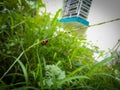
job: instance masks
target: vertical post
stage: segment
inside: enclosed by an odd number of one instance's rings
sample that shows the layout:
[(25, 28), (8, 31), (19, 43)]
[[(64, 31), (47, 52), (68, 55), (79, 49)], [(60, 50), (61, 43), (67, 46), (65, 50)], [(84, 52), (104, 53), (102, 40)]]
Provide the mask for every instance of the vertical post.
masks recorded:
[(77, 12), (77, 16), (79, 16), (82, 4), (83, 0), (79, 0), (79, 7)]

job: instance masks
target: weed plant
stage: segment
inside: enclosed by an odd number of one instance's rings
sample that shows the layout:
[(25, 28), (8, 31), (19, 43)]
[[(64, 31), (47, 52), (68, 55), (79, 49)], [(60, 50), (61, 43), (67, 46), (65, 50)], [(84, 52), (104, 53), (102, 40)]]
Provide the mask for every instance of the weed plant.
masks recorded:
[[(111, 62), (116, 59), (112, 56), (106, 58), (100, 62), (95, 62), (94, 57), (94, 53), (100, 53), (99, 49), (95, 46), (88, 42), (86, 40), (85, 36), (77, 36), (71, 32), (67, 33), (69, 28), (64, 28), (64, 23), (58, 22), (58, 18), (61, 12), (61, 9), (57, 11), (55, 16), (51, 19), (51, 14), (47, 13), (45, 4), (40, 0), (1, 0), (0, 3), (0, 90), (58, 90), (114, 90), (120, 90), (120, 76), (119, 63), (112, 65), (111, 66)], [(46, 44), (42, 46), (43, 41), (47, 40)], [(41, 11), (42, 8), (45, 11)]]

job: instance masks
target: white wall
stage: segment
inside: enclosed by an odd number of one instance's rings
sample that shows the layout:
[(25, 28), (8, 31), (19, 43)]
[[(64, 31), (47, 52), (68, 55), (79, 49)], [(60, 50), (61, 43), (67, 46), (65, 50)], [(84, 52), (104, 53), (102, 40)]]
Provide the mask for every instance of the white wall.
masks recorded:
[[(96, 43), (100, 48), (104, 50), (108, 50), (108, 48), (112, 48), (117, 42), (119, 38), (120, 40), (120, 21), (115, 21), (117, 22), (113, 22), (109, 23), (99, 26), (92, 27), (88, 29), (86, 35), (87, 33), (87, 36), (88, 40), (92, 40), (92, 42)], [(120, 19), (120, 0), (93, 0), (92, 6), (90, 11), (88, 19), (90, 22), (90, 24), (93, 24), (101, 22), (106, 21), (117, 18), (119, 17)]]

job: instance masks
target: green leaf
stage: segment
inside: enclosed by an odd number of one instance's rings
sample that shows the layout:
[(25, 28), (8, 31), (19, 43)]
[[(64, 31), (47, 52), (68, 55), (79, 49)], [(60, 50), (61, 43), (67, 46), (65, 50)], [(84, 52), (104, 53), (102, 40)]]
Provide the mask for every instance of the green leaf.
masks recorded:
[(52, 22), (53, 27), (56, 23), (60, 13), (62, 10), (63, 9), (59, 9), (56, 13), (56, 14), (53, 19)]
[(85, 76), (71, 76), (73, 77), (68, 77), (60, 81), (59, 84), (61, 85), (67, 82), (68, 81), (70, 81), (76, 79), (91, 79), (89, 77)]
[(79, 72), (83, 69), (89, 66), (84, 66), (86, 65), (82, 66), (71, 72), (67, 77), (70, 77), (74, 75), (78, 72)]
[(19, 60), (18, 61), (18, 62), (21, 67), (25, 78), (26, 84), (27, 86), (29, 82), (28, 75), (26, 68), (23, 63)]

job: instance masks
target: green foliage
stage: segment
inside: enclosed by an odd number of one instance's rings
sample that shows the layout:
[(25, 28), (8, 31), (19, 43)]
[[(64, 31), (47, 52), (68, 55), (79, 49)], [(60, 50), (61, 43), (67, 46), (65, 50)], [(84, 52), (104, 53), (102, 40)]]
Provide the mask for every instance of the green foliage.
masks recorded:
[[(0, 31), (0, 90), (40, 90), (49, 89), (54, 90), (59, 89), (72, 90), (70, 89), (91, 90), (104, 90), (102, 89), (111, 90), (119, 90), (120, 86), (120, 72), (118, 68), (120, 63), (110, 65), (116, 58), (112, 56), (110, 57), (106, 57), (103, 61), (99, 62), (94, 62), (94, 54), (100, 52), (97, 47), (86, 41), (85, 36), (78, 36), (73, 32), (74, 28), (70, 28), (69, 26), (63, 27), (66, 25), (63, 23), (61, 23), (57, 20), (61, 12), (61, 9), (58, 10), (53, 18), (51, 18), (51, 14), (47, 14), (45, 5), (43, 4), (41, 0), (15, 0), (11, 2), (10, 0), (5, 0), (7, 1), (2, 0), (0, 3)], [(49, 41), (44, 45), (40, 44), (47, 39)], [(39, 14), (39, 10), (44, 8), (44, 11)], [(102, 51), (99, 56), (102, 56)]]
[(65, 72), (63, 71), (58, 67), (54, 65), (46, 65), (45, 70), (46, 71), (44, 80), (43, 80), (45, 88), (46, 87), (48, 87), (48, 89), (53, 87), (54, 89), (59, 88), (61, 88), (60, 81), (64, 79), (65, 79), (66, 75), (65, 77)]

